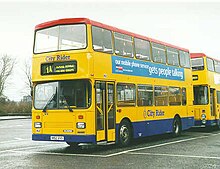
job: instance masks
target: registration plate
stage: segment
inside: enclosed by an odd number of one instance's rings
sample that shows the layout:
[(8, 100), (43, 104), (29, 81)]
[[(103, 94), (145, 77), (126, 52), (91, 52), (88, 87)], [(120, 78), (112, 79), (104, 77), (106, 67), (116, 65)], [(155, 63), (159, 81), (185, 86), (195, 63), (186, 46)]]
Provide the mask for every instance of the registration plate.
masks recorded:
[(64, 136), (50, 136), (50, 140), (52, 140), (63, 141), (64, 140)]

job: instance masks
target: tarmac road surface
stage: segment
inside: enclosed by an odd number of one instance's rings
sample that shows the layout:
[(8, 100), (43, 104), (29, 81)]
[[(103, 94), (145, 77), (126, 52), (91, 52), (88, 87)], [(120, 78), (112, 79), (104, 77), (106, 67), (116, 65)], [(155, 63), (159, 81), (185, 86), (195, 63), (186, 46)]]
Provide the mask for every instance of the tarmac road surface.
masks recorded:
[(31, 140), (31, 119), (16, 119), (12, 120), (0, 120), (0, 168), (5, 169), (21, 169), (33, 169), (31, 168), (42, 169), (62, 169), (75, 168), (82, 169), (87, 168), (91, 169), (102, 168), (104, 169), (109, 168), (121, 168), (128, 169), (132, 168), (137, 169), (150, 168), (186, 168), (195, 169), (220, 168), (220, 130), (216, 130), (210, 131), (202, 129), (195, 129), (184, 132), (181, 137), (173, 138), (168, 134), (159, 136), (149, 137), (135, 141), (135, 143), (128, 147), (124, 148), (115, 145), (99, 146), (83, 146), (78, 149), (71, 149), (66, 143), (48, 142), (39, 142)]

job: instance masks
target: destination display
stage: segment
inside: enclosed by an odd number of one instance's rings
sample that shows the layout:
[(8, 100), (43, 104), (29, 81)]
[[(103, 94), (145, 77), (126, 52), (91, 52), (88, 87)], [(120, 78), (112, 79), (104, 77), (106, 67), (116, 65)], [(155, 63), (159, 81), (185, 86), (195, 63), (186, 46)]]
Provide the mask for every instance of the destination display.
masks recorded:
[(76, 73), (77, 71), (77, 65), (76, 61), (69, 61), (67, 62), (62, 62), (46, 63), (41, 65), (41, 75), (54, 75), (59, 74)]

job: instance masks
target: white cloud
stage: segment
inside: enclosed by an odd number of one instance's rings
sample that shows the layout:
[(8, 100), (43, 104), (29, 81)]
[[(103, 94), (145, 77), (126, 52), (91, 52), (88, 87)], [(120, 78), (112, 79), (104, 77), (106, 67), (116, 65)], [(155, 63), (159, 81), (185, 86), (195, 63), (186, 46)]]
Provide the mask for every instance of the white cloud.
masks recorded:
[[(4, 1), (0, 0), (0, 20), (1, 24), (0, 29), (0, 54), (6, 53), (12, 55), (20, 62), (32, 55), (33, 34), (35, 25), (43, 22), (60, 18), (87, 17), (91, 19), (123, 29), (150, 37), (176, 45), (182, 47), (187, 48), (192, 52), (202, 52), (212, 57), (220, 58), (218, 47), (220, 39), (220, 3), (216, 1), (201, 1), (197, 0), (179, 1), (146, 1), (142, 0), (136, 1), (132, 0), (126, 1), (105, 1), (97, 0), (75, 1), (69, 0), (65, 1), (59, 0), (54, 1), (50, 0), (45, 1), (41, 0), (35, 1), (20, 0), (16, 1), (10, 0)], [(6, 94), (12, 99), (19, 100), (15, 96), (21, 97), (21, 92), (23, 84), (22, 80), (17, 80), (18, 75), (22, 79), (21, 72), (17, 71), (15, 73), (16, 85), (12, 85), (8, 90)]]

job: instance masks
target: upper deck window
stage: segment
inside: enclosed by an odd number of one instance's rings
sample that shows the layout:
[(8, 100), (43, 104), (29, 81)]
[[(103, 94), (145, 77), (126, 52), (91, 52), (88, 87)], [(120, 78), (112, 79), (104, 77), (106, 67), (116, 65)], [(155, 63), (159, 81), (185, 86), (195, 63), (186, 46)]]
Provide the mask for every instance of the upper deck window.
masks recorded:
[(153, 61), (155, 62), (164, 63), (164, 64), (166, 63), (166, 59), (165, 46), (160, 44), (154, 43), (152, 43), (152, 47)]
[(111, 53), (113, 53), (112, 40), (112, 36), (111, 31), (101, 28), (93, 26), (92, 29), (93, 48), (96, 51)]
[(151, 60), (150, 55), (150, 42), (148, 41), (136, 38), (134, 39), (135, 45), (136, 58), (144, 60)]
[(180, 64), (181, 66), (186, 68), (190, 68), (190, 57), (188, 52), (183, 51), (179, 51), (180, 57)]
[(169, 65), (172, 65), (179, 66), (179, 59), (178, 50), (173, 48), (167, 48), (167, 58), (168, 60), (167, 61)]
[(87, 45), (86, 40), (86, 25), (84, 24), (77, 24), (75, 25), (63, 25), (51, 27), (36, 31), (35, 38), (34, 53), (40, 53), (53, 51), (66, 50), (82, 49), (86, 48)]
[(208, 70), (213, 71), (214, 71), (214, 63), (212, 59), (208, 58), (207, 59), (207, 66)]
[(215, 69), (216, 72), (219, 73), (220, 73), (220, 62), (218, 61), (214, 61)]
[(115, 52), (117, 55), (124, 56), (133, 57), (133, 48), (132, 37), (127, 35), (115, 32), (114, 34), (115, 44)]
[(191, 59), (192, 64), (192, 68), (193, 72), (195, 70), (204, 70), (204, 62), (203, 58), (193, 58), (195, 59)]

